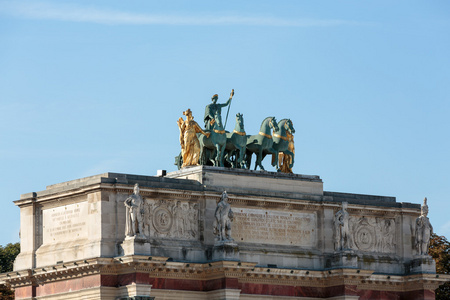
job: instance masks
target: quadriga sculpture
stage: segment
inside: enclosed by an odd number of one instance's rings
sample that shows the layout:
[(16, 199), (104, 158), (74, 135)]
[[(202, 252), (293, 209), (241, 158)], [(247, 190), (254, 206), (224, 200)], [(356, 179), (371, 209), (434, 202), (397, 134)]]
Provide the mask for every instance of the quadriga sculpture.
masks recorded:
[[(289, 168), (292, 169), (294, 162), (294, 153), (289, 150), (289, 144), (290, 140), (288, 135), (292, 136), (295, 132), (292, 121), (289, 119), (283, 119), (278, 122), (278, 130), (273, 130), (273, 148), (279, 153), (283, 153), (290, 156), (292, 161), (290, 163)], [(279, 155), (274, 155), (272, 158), (272, 166), (275, 160), (279, 158)], [(276, 168), (279, 173), (281, 171), (277, 161)]]
[[(226, 135), (227, 139), (224, 158), (229, 165), (234, 168), (246, 168), (244, 158), (246, 148), (247, 140), (247, 136), (244, 127), (244, 122), (242, 114), (238, 113), (236, 116), (236, 120), (235, 127), (233, 132), (227, 132)], [(231, 160), (232, 156), (234, 159), (233, 161)]]
[(225, 131), (223, 127), (221, 118), (220, 111), (216, 111), (214, 119), (210, 120), (211, 125), (211, 129), (209, 137), (201, 134), (196, 135), (199, 139), (201, 152), (200, 151), (201, 164), (206, 165), (209, 159), (215, 166), (224, 167), (223, 159), (226, 142), (226, 136)]
[(246, 162), (247, 168), (250, 168), (252, 154), (255, 153), (257, 157), (255, 164), (255, 171), (258, 165), (262, 171), (264, 168), (262, 165), (262, 161), (265, 155), (270, 154), (275, 156), (274, 162), (272, 162), (272, 166), (278, 166), (278, 151), (273, 148), (273, 140), (271, 130), (278, 131), (279, 129), (275, 117), (268, 117), (263, 120), (261, 125), (259, 133), (255, 135), (248, 136), (246, 148)]

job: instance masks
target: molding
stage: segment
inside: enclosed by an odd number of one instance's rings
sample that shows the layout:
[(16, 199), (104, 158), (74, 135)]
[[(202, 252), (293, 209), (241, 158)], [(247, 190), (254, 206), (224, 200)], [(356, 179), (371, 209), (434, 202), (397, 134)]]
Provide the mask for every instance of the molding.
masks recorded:
[(180, 280), (198, 280), (205, 281), (224, 278), (234, 278), (243, 283), (324, 288), (342, 285), (350, 285), (362, 290), (380, 290), (401, 292), (419, 290), (434, 290), (440, 285), (450, 280), (450, 275), (438, 274), (419, 274), (404, 276), (383, 275), (373, 274), (373, 270), (343, 269), (338, 269), (318, 271), (256, 267), (256, 263), (249, 263), (233, 261), (221, 261), (204, 263), (167, 262), (168, 257), (146, 256), (133, 255), (113, 258), (101, 258), (77, 261), (39, 268), (1, 274), (0, 281), (14, 288), (33, 285), (43, 285), (58, 281), (80, 278), (92, 275), (118, 275), (134, 273), (142, 273), (147, 274), (152, 278), (162, 278)]

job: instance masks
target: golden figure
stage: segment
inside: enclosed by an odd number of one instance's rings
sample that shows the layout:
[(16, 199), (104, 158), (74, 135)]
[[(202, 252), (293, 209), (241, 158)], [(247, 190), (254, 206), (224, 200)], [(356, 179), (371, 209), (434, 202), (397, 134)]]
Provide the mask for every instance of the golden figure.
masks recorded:
[(210, 133), (204, 132), (197, 123), (193, 120), (194, 118), (190, 109), (187, 110), (182, 113), (186, 116), (186, 120), (182, 120), (181, 116), (177, 122), (180, 132), (180, 139), (181, 153), (183, 161), (182, 168), (188, 166), (194, 166), (199, 165), (200, 146), (199, 141), (196, 134), (201, 133), (208, 137), (209, 137)]
[[(292, 168), (290, 168), (290, 164), (292, 163), (292, 159), (291, 155), (283, 153), (284, 152), (279, 152), (279, 163), (280, 171), (284, 173), (293, 173)], [(287, 137), (289, 141), (288, 150), (295, 154), (295, 149), (294, 144), (293, 135), (288, 132), (286, 132)]]

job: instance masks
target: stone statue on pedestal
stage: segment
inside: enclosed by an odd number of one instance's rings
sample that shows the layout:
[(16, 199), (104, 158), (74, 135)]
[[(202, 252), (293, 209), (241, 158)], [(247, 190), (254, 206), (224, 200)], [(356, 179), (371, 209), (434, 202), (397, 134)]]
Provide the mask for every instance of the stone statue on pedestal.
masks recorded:
[(215, 212), (215, 217), (213, 233), (217, 236), (216, 239), (219, 242), (230, 242), (234, 240), (231, 237), (231, 223), (233, 220), (234, 215), (230, 205), (228, 202), (228, 196), (225, 190), (221, 195), (221, 199), (217, 205)]
[(416, 219), (415, 238), (415, 245), (418, 255), (428, 255), (428, 248), (430, 243), (430, 239), (433, 232), (433, 228), (427, 216), (428, 215), (428, 211), (427, 198), (425, 198), (422, 206), (421, 207), (421, 215)]
[(134, 193), (127, 198), (124, 202), (124, 204), (126, 207), (126, 237), (130, 237), (139, 236), (144, 237), (143, 224), (143, 217), (144, 211), (143, 200), (139, 193), (139, 186), (137, 182), (134, 187)]
[(335, 215), (334, 222), (334, 240), (335, 250), (338, 251), (343, 250), (350, 249), (350, 244), (349, 221), (349, 213), (347, 212), (347, 208), (348, 202), (342, 202), (342, 209), (338, 211)]

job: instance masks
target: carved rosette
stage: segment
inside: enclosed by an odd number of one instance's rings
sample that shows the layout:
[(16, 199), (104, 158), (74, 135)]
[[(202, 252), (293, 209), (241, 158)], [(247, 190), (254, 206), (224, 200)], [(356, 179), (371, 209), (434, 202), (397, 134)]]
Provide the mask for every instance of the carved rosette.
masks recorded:
[(158, 233), (167, 234), (170, 230), (172, 226), (173, 222), (173, 216), (169, 209), (167, 207), (163, 206), (159, 206), (154, 210), (153, 215), (153, 224), (154, 228)]
[(374, 249), (375, 241), (375, 237), (374, 228), (371, 226), (367, 224), (361, 224), (356, 230), (354, 234), (354, 240), (357, 248), (362, 251), (370, 251)]

